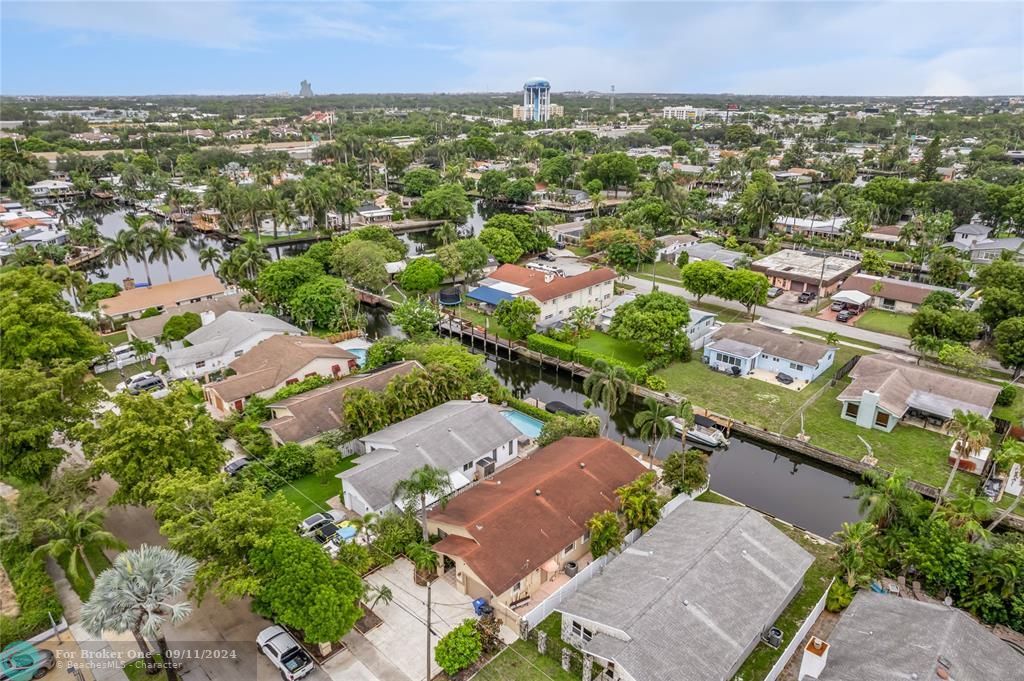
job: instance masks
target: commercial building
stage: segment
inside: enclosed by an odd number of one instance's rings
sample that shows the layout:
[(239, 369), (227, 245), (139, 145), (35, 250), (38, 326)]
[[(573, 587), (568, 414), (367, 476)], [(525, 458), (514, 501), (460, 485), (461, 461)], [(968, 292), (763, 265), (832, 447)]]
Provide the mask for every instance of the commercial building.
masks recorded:
[(663, 118), (695, 121), (701, 121), (706, 117), (707, 109), (686, 105), (684, 106), (667, 106), (663, 107), (662, 114)]

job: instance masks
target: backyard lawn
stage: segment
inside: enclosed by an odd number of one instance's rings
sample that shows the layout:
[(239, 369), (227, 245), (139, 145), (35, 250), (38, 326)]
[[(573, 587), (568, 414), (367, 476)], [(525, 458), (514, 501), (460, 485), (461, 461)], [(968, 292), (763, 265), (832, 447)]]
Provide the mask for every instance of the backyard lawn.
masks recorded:
[(102, 341), (111, 347), (114, 347), (128, 342), (128, 338), (127, 331), (124, 330), (101, 336)]
[(495, 657), (472, 678), (478, 681), (579, 681), (579, 677), (562, 669), (559, 662), (550, 657), (537, 653), (536, 643), (518, 640)]
[(697, 358), (687, 363), (675, 363), (656, 373), (666, 380), (669, 390), (685, 397), (698, 407), (703, 407), (732, 418), (756, 425), (771, 431), (776, 431), (820, 388), (825, 385), (832, 374), (855, 354), (851, 349), (840, 347), (837, 351), (833, 366), (822, 376), (798, 392), (756, 379), (736, 378), (710, 369)]
[(639, 366), (645, 362), (644, 352), (635, 342), (617, 339), (607, 334), (597, 331), (592, 331), (588, 337), (580, 340), (579, 348), (606, 355), (635, 366)]
[[(124, 380), (121, 372), (115, 369), (111, 371), (106, 372), (96, 375), (96, 377), (104, 388), (113, 393), (116, 386)], [(148, 361), (142, 361), (135, 363), (123, 366), (123, 376), (127, 378), (139, 373), (146, 371), (155, 371), (154, 365)]]
[(874, 251), (879, 254), (885, 261), (890, 262), (901, 263), (910, 261), (910, 255), (903, 251), (888, 250), (883, 249)]
[(456, 314), (478, 326), (487, 330), (489, 334), (496, 335), (502, 338), (511, 340), (511, 334), (492, 317), (464, 306), (459, 306), (456, 310)]
[(283, 495), (300, 509), (302, 518), (327, 509), (327, 500), (334, 496), (340, 495), (342, 491), (341, 481), (334, 476), (355, 466), (356, 454), (341, 459), (328, 476), (322, 478), (314, 473), (309, 474), (291, 482), (280, 490)]
[(870, 331), (906, 338), (910, 338), (909, 328), (913, 315), (874, 309), (866, 311), (856, 322), (854, 326)]
[(1013, 386), (1017, 388), (1017, 394), (1013, 404), (1006, 406), (995, 406), (993, 410), (992, 416), (1006, 420), (1016, 425), (1020, 425), (1024, 420), (1024, 386), (1019, 385)]

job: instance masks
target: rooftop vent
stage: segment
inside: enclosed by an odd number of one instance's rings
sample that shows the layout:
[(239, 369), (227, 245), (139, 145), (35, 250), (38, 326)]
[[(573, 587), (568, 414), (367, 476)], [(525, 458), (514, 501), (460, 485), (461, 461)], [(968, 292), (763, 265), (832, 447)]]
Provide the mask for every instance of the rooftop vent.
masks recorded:
[(579, 465), (580, 468), (583, 469), (584, 469), (586, 465), (585, 462), (580, 462)]
[(538, 489), (535, 489), (535, 494), (536, 496), (540, 496), (541, 495), (541, 491), (538, 487)]

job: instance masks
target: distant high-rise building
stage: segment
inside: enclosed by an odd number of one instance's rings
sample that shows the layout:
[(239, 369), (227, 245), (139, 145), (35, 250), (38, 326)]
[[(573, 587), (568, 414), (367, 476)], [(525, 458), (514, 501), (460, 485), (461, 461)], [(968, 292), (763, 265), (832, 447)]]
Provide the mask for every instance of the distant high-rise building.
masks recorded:
[(518, 116), (521, 120), (547, 122), (552, 116), (550, 94), (550, 83), (546, 79), (536, 78), (525, 82), (523, 89), (523, 103)]
[(302, 80), (300, 85), (299, 97), (310, 97), (314, 96), (310, 83), (306, 80)]
[[(531, 111), (522, 105), (517, 104), (512, 106), (512, 118), (515, 120), (523, 120), (527, 121), (534, 120), (528, 115)], [(551, 102), (548, 106), (549, 118), (558, 118), (564, 116), (564, 106), (557, 104)]]
[(703, 120), (708, 113), (707, 109), (701, 108), (696, 108), (689, 105), (683, 106), (664, 106), (662, 114), (664, 118), (680, 119), (684, 120), (695, 121)]

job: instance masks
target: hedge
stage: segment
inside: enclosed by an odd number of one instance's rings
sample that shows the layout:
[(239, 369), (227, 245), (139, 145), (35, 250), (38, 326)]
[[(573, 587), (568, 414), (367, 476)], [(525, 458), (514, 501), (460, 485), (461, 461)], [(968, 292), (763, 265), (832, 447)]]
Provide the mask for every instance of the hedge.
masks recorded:
[(545, 423), (553, 418), (554, 414), (548, 412), (535, 406), (515, 398), (509, 398), (504, 401), (510, 406), (517, 410), (535, 418)]
[[(612, 367), (620, 367), (626, 371), (634, 382), (640, 384), (644, 383), (651, 370), (648, 365), (635, 366), (627, 364), (615, 358), (571, 345), (540, 334), (530, 334), (527, 339), (527, 345), (528, 349), (561, 359), (565, 361), (574, 361), (591, 368), (597, 360), (602, 360)], [(663, 360), (657, 359), (647, 364), (654, 364)]]
[(22, 542), (9, 540), (3, 542), (0, 551), (0, 560), (12, 584), (20, 610), (16, 617), (0, 616), (0, 649), (12, 642), (29, 638), (51, 627), (50, 615), (56, 623), (61, 619), (63, 610), (54, 585), (46, 570), (44, 559), (31, 556), (32, 547)]

